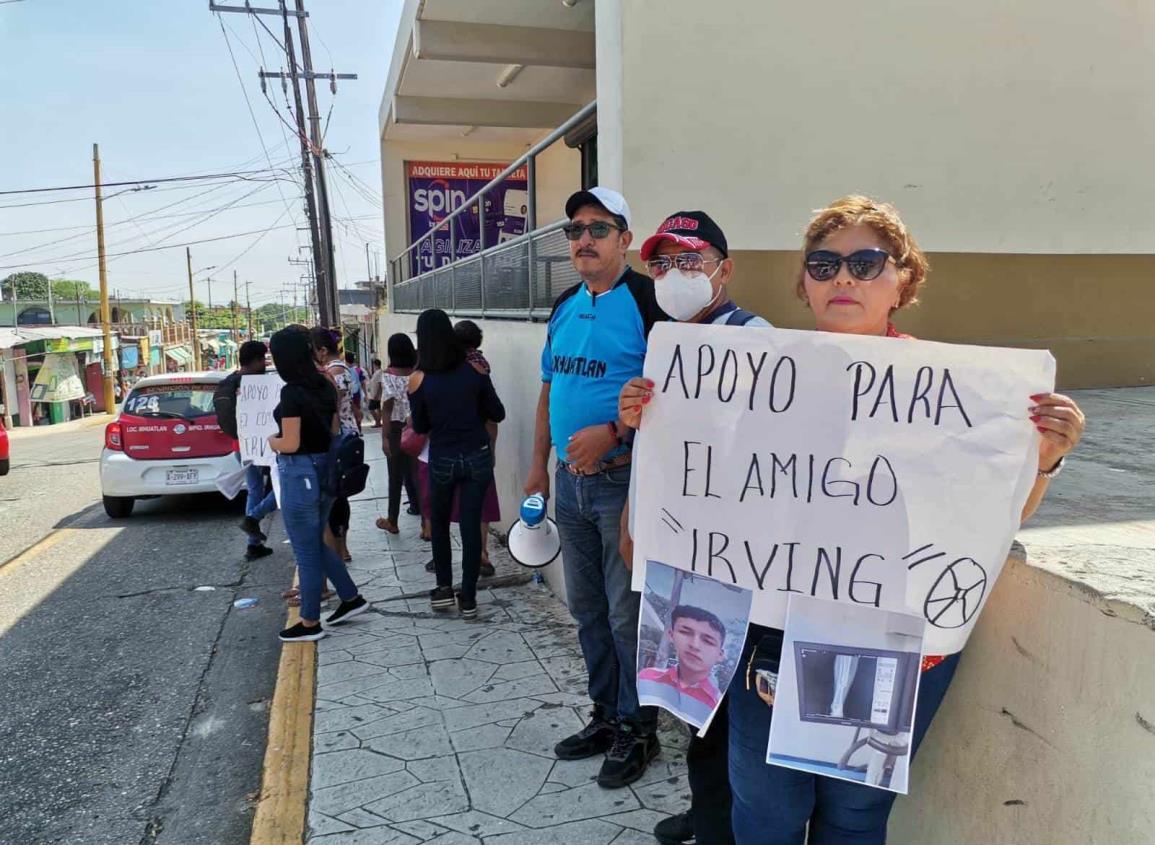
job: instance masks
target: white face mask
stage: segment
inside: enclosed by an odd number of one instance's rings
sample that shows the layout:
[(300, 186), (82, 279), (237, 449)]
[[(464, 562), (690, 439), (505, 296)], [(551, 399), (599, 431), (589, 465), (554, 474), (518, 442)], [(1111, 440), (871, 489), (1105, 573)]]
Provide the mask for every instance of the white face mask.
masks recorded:
[(717, 297), (712, 288), (712, 279), (721, 267), (720, 263), (718, 268), (709, 277), (701, 272), (686, 274), (676, 267), (671, 267), (655, 284), (657, 302), (664, 312), (677, 321), (686, 321), (713, 304)]

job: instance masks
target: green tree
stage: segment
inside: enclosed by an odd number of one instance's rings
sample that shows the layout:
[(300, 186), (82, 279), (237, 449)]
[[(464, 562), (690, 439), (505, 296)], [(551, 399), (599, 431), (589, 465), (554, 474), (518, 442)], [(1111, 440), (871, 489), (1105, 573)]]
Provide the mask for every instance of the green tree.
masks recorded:
[(53, 295), (55, 299), (68, 302), (85, 301), (93, 301), (99, 298), (99, 292), (90, 286), (88, 282), (80, 280), (59, 279), (51, 282)]
[(0, 288), (8, 301), (12, 300), (14, 291), (16, 299), (23, 300), (47, 300), (50, 282), (47, 276), (41, 273), (32, 271), (21, 271), (8, 276), (0, 282)]
[(280, 303), (268, 303), (253, 309), (254, 321), (254, 327), (261, 333), (268, 335), (290, 324), (309, 324), (307, 310), (302, 307), (295, 308), (290, 305), (284, 305)]

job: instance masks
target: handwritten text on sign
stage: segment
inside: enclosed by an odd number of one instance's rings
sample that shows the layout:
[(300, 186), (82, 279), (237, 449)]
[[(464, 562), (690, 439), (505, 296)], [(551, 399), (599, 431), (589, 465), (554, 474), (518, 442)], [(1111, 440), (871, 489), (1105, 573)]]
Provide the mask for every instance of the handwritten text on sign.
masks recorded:
[(644, 560), (655, 559), (755, 590), (752, 621), (782, 628), (790, 592), (922, 614), (928, 620), (926, 653), (945, 654), (961, 649), (1003, 565), (1037, 469), (1037, 434), (1028, 417), (1029, 396), (1053, 388), (1054, 360), (1046, 351), (998, 349), (804, 331), (660, 324), (651, 332), (644, 374), (656, 384), (636, 446), (635, 589), (644, 581)]
[(236, 410), (238, 434), (242, 461), (250, 461), (255, 464), (265, 466), (274, 466), (276, 455), (268, 447), (267, 437), (277, 433), (277, 425), (273, 417), (273, 412), (279, 402), (283, 381), (275, 372), (259, 375), (243, 375), (238, 393)]

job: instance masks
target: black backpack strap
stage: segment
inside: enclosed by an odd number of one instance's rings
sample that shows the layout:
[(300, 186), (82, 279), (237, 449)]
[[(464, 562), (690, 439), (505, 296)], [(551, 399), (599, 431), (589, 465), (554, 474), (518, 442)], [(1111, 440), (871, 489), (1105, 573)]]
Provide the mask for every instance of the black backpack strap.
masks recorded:
[(744, 326), (758, 316), (741, 308), (737, 308), (728, 314), (725, 325), (730, 326)]
[(628, 268), (619, 284), (625, 284), (634, 298), (643, 322), (644, 334), (647, 338), (650, 330), (655, 323), (670, 320), (657, 303), (653, 280), (649, 277), (632, 269)]

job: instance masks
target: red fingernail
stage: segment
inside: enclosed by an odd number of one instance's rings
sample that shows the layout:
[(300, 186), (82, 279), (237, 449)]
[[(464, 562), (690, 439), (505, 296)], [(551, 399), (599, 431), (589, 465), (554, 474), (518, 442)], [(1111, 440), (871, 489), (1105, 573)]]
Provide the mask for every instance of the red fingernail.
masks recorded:
[(654, 381), (649, 379), (645, 379), (646, 386), (651, 388), (655, 385)]
[(1036, 426), (1037, 430), (1042, 433), (1046, 433), (1047, 429), (1044, 427), (1040, 426)]
[(1031, 400), (1037, 401), (1041, 398), (1045, 396), (1047, 394), (1039, 393), (1041, 394), (1035, 394), (1030, 396)]
[(1034, 422), (1038, 422), (1041, 418), (1042, 417), (1035, 415), (1033, 415), (1029, 418)]
[(649, 402), (650, 401), (650, 397), (645, 395), (642, 399), (642, 403), (645, 404)]

